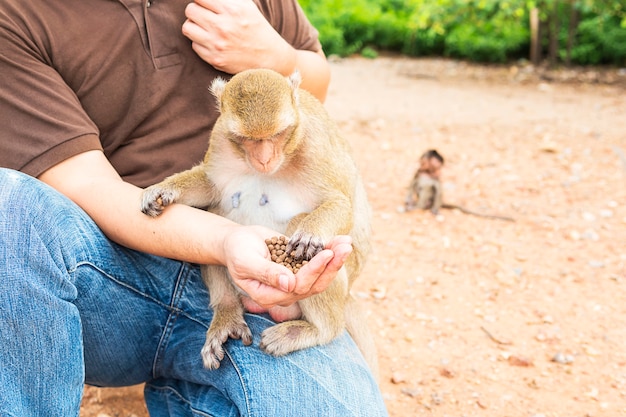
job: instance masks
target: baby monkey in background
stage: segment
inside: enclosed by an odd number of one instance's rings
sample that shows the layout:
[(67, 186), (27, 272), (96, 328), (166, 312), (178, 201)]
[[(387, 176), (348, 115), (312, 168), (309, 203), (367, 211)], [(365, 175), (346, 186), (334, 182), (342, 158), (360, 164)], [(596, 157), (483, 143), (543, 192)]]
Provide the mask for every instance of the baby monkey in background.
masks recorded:
[(441, 171), (444, 164), (444, 158), (436, 149), (429, 149), (420, 158), (420, 164), (411, 181), (405, 200), (405, 210), (409, 211), (414, 209), (429, 210), (434, 214), (438, 214), (440, 209), (457, 209), (464, 213), (481, 217), (510, 221), (515, 221), (510, 217), (479, 213), (468, 209), (460, 205), (443, 203), (443, 192), (441, 182)]
[(438, 213), (443, 204), (442, 197), (443, 199), (440, 178), (441, 169), (444, 163), (444, 157), (436, 150), (432, 149), (427, 151), (420, 157), (419, 166), (415, 173), (409, 186), (407, 195), (405, 201), (405, 207), (406, 211), (415, 209), (430, 210), (434, 215)]
[[(299, 88), (300, 76), (297, 72), (287, 78), (271, 70), (257, 69), (241, 72), (228, 81), (217, 79), (211, 86), (211, 91), (216, 97), (220, 113), (210, 137), (208, 150), (202, 163), (186, 171), (171, 176), (145, 190), (142, 195), (141, 210), (148, 215), (157, 216), (170, 204), (177, 203), (203, 208), (242, 224), (261, 225), (290, 236), (287, 251), (296, 258), (309, 261), (336, 235), (352, 236), (353, 250), (335, 279), (324, 292), (298, 302), (303, 319), (282, 322), (266, 329), (262, 334), (260, 345), (265, 352), (277, 356), (329, 342), (347, 328), (376, 376), (377, 372), (375, 345), (349, 288), (360, 272), (370, 248), (370, 210), (365, 191), (348, 143), (340, 134), (321, 103), (313, 95)], [(252, 335), (245, 321), (240, 291), (232, 282), (226, 267), (215, 265), (202, 265), (202, 276), (209, 289), (214, 316), (207, 333), (202, 355), (204, 366), (209, 369), (217, 369), (224, 356), (223, 344), (230, 338), (240, 338), (245, 345), (252, 344)]]

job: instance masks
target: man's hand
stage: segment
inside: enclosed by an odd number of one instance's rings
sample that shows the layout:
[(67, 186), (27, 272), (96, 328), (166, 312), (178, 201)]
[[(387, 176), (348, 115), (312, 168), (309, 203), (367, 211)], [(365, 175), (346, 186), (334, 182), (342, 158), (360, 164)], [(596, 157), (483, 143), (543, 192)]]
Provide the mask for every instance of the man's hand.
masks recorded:
[(327, 248), (319, 253), (295, 275), (285, 267), (271, 261), (269, 252), (264, 242), (265, 238), (276, 235), (267, 228), (243, 226), (226, 237), (224, 252), (227, 257), (226, 265), (234, 281), (251, 299), (244, 299), (245, 308), (249, 311), (257, 313), (268, 311), (275, 320), (282, 321), (299, 317), (300, 311), (294, 303), (300, 300), (323, 291), (333, 280), (352, 250), (352, 242), (349, 236), (337, 236), (328, 244)]
[(274, 29), (251, 0), (196, 0), (187, 6), (185, 12), (187, 19), (182, 28), (183, 34), (191, 40), (194, 51), (204, 60), (217, 69), (231, 74), (235, 74), (244, 70), (254, 68), (271, 68), (285, 75), (289, 75), (296, 67), (296, 52)]
[(316, 51), (296, 49), (277, 32), (265, 18), (253, 1), (249, 0), (195, 0), (187, 6), (185, 13), (187, 18), (182, 27), (182, 33), (192, 41), (192, 48), (203, 60), (217, 69), (230, 74), (235, 74), (248, 69), (259, 68), (266, 68), (274, 70), (285, 76), (291, 75), (296, 69), (300, 71), (303, 80), (300, 87), (310, 92), (321, 101), (325, 100), (330, 79), (330, 69), (322, 48)]

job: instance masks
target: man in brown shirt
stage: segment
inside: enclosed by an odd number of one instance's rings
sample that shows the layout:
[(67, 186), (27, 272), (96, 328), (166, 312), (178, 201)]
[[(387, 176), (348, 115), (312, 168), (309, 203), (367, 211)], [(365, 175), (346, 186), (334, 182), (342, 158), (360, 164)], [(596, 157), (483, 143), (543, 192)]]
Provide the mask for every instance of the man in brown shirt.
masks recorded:
[[(242, 226), (198, 209), (176, 205), (155, 220), (143, 215), (138, 208), (141, 189), (202, 160), (216, 115), (215, 104), (207, 89), (212, 79), (256, 67), (271, 68), (286, 75), (297, 69), (303, 74), (303, 86), (323, 101), (329, 81), (329, 69), (315, 32), (295, 0), (161, 0), (116, 0), (46, 1), (0, 0), (0, 166), (0, 232), (0, 416), (77, 416), (83, 383), (112, 386), (146, 383), (146, 400), (151, 416), (213, 415), (304, 416), (386, 416), (380, 392), (347, 334), (328, 345), (276, 359), (258, 350), (259, 332), (272, 324), (270, 318), (293, 318), (299, 314), (295, 301), (324, 290), (351, 251), (350, 239), (341, 235), (295, 276), (267, 259), (264, 238), (276, 234), (264, 228)], [(265, 309), (268, 314), (245, 317), (256, 339), (252, 347), (229, 340), (222, 366), (216, 371), (203, 370), (199, 353), (212, 315), (197, 266), (200, 262), (226, 265), (235, 281), (251, 298), (245, 303), (253, 310)]]

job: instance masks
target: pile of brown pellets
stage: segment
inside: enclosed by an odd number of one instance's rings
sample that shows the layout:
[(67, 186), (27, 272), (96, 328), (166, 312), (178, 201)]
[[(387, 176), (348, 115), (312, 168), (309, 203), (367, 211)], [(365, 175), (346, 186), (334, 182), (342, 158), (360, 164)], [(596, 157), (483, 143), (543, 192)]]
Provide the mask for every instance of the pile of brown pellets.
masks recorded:
[(288, 242), (288, 238), (284, 236), (280, 236), (267, 239), (265, 242), (270, 252), (272, 261), (285, 266), (293, 272), (294, 274), (298, 272), (300, 268), (309, 261), (294, 258), (295, 251), (292, 251), (291, 254), (287, 254), (286, 251)]

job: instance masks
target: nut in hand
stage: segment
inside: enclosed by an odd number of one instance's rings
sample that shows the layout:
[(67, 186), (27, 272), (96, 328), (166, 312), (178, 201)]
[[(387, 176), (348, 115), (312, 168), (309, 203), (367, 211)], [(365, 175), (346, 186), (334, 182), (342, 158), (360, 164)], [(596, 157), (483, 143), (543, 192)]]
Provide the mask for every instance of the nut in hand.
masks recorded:
[(267, 239), (265, 242), (270, 252), (272, 261), (279, 264), (283, 265), (292, 271), (294, 274), (298, 272), (300, 268), (308, 262), (308, 261), (297, 258), (295, 258), (295, 251), (292, 251), (289, 255), (286, 251), (288, 240), (285, 236), (280, 236)]

